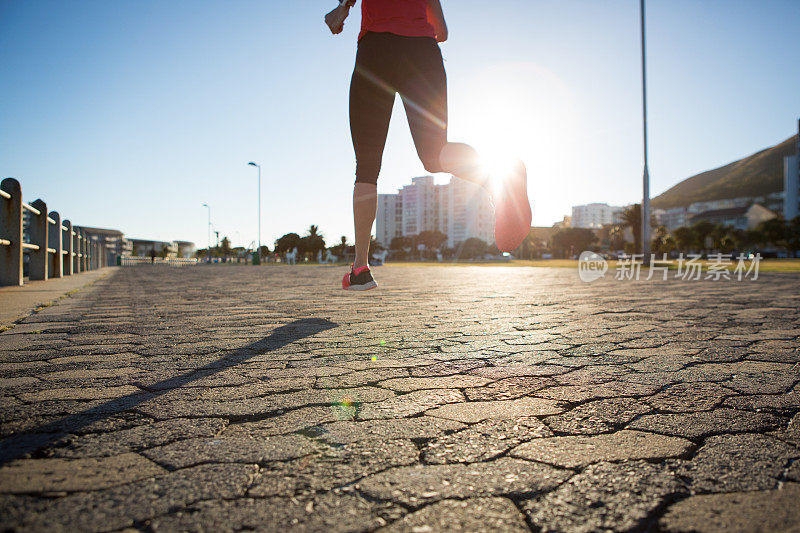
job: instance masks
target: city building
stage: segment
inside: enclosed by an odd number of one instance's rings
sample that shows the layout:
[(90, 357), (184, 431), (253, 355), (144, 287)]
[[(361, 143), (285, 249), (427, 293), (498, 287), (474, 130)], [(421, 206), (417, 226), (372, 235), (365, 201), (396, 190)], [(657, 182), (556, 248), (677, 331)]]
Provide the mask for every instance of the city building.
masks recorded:
[(193, 258), (195, 251), (195, 245), (193, 242), (185, 241), (173, 241), (177, 246), (177, 257), (182, 258)]
[(747, 207), (739, 207), (711, 210), (693, 215), (690, 219), (690, 224), (694, 224), (701, 221), (705, 221), (726, 226), (730, 226), (739, 229), (754, 229), (759, 223), (778, 217), (774, 212), (758, 204), (753, 204)]
[(83, 230), (86, 234), (88, 239), (100, 243), (106, 251), (107, 265), (116, 265), (117, 257), (131, 255), (133, 246), (129, 240), (125, 238), (121, 231), (113, 229), (79, 226), (78, 228)]
[(166, 257), (171, 258), (177, 257), (179, 248), (177, 243), (173, 241), (171, 242), (142, 239), (129, 239), (132, 245), (132, 255), (135, 256), (146, 257), (150, 255), (151, 251), (155, 251), (156, 254), (160, 256), (162, 252), (166, 252)]
[(403, 187), (395, 194), (379, 194), (376, 218), (376, 240), (385, 247), (389, 247), (393, 238), (401, 236), (413, 236), (425, 231), (439, 231), (447, 236), (446, 246), (451, 248), (469, 238), (478, 238), (489, 244), (494, 243), (494, 212), (488, 193), (482, 188), (472, 183), (451, 176), (449, 184), (435, 184), (433, 176), (413, 177), (412, 183)]
[(451, 248), (455, 247), (457, 243), (463, 242), (470, 238), (477, 238), (489, 244), (494, 244), (494, 209), (487, 191), (474, 183), (452, 177), (450, 183), (442, 187), (447, 187), (448, 208), (447, 231), (442, 232), (447, 235), (447, 246)]
[(624, 208), (617, 206), (610, 206), (605, 203), (594, 203), (572, 207), (571, 226), (578, 228), (600, 228), (605, 225), (617, 223), (621, 222), (620, 215)]

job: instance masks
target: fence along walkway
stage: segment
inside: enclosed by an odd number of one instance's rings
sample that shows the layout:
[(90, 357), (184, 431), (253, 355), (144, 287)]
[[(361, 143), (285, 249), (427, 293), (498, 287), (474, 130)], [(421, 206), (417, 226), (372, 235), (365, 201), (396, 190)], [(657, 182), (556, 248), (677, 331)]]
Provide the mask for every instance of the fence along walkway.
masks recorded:
[(150, 257), (138, 256), (120, 256), (118, 264), (121, 266), (131, 266), (143, 264), (156, 264), (177, 267), (189, 265), (196, 265), (199, 261), (195, 258), (182, 258), (170, 257), (166, 258), (156, 257), (152, 259)]
[[(62, 221), (59, 213), (55, 211), (47, 212), (47, 204), (40, 198), (30, 204), (24, 203), (20, 182), (13, 178), (5, 178), (0, 185), (0, 285), (23, 285), (23, 253), (29, 253), (29, 280), (44, 280), (61, 277), (106, 266), (107, 258), (99, 242), (91, 241), (83, 229), (73, 226), (69, 220)], [(23, 211), (30, 212), (30, 243), (23, 242)]]

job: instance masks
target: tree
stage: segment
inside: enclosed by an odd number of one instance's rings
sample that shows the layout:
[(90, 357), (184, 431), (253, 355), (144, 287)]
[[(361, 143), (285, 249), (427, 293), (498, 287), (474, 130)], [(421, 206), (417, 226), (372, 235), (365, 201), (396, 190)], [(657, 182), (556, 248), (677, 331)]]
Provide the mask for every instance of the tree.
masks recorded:
[(625, 246), (625, 239), (624, 235), (625, 225), (614, 225), (609, 231), (609, 248), (616, 251), (619, 250), (623, 250)]
[(296, 233), (288, 233), (279, 238), (276, 242), (275, 251), (277, 253), (283, 253), (292, 251), (296, 247), (299, 249), (302, 245), (300, 236)]
[(788, 248), (790, 257), (795, 257), (800, 247), (800, 216), (798, 216), (787, 222), (787, 248)]
[(715, 226), (712, 222), (702, 220), (695, 223), (691, 228), (695, 238), (695, 244), (700, 250), (705, 251), (708, 246), (707, 242)]
[(677, 249), (683, 252), (689, 252), (695, 247), (696, 237), (692, 229), (689, 227), (682, 226), (674, 230), (672, 233), (676, 243)]
[(590, 229), (584, 228), (560, 228), (551, 238), (552, 247), (559, 252), (562, 257), (568, 257), (588, 249), (593, 243), (597, 241), (597, 236)]
[(221, 251), (223, 256), (227, 256), (230, 255), (231, 251), (231, 243), (230, 239), (226, 236), (222, 238), (221, 245)]
[(654, 254), (668, 254), (675, 250), (676, 246), (676, 243), (674, 239), (669, 233), (665, 226), (661, 225), (656, 230), (655, 235), (651, 244), (651, 249)]
[(343, 256), (349, 246), (346, 236), (341, 236), (340, 241), (337, 245), (330, 247), (330, 253), (338, 257)]
[(417, 244), (421, 244), (425, 245), (426, 249), (433, 250), (439, 249), (447, 240), (447, 236), (443, 233), (439, 231), (432, 231), (427, 230), (420, 232), (416, 239)]
[(481, 257), (487, 252), (487, 245), (485, 242), (478, 238), (473, 237), (466, 240), (456, 247), (456, 257), (468, 259)]
[(788, 248), (788, 240), (789, 234), (787, 224), (785, 224), (783, 220), (778, 218), (775, 218), (763, 221), (758, 224), (757, 228), (763, 236), (765, 244), (771, 244), (777, 247), (781, 247)]
[(304, 253), (308, 252), (315, 256), (319, 251), (325, 250), (326, 247), (323, 235), (318, 232), (318, 226), (312, 224), (307, 231), (307, 235), (301, 239), (302, 252)]
[(411, 249), (413, 246), (413, 241), (411, 237), (405, 236), (399, 236), (393, 238), (390, 243), (389, 248), (391, 250), (403, 251)]
[(623, 222), (623, 226), (630, 227), (633, 233), (634, 239), (634, 246), (637, 251), (641, 250), (642, 227), (641, 226), (641, 204), (634, 204), (624, 208), (621, 217)]

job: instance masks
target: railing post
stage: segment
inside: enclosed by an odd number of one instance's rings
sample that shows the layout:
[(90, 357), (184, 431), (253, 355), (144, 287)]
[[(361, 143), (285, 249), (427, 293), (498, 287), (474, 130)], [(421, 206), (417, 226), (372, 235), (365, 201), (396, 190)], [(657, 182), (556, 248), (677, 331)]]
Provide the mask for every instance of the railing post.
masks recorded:
[(80, 272), (80, 264), (79, 260), (80, 252), (80, 244), (79, 231), (74, 225), (72, 230), (73, 248), (73, 254), (72, 258), (73, 264), (73, 274), (76, 274)]
[(64, 230), (65, 244), (65, 253), (63, 260), (63, 275), (73, 275), (73, 256), (74, 248), (73, 243), (74, 241), (72, 233), (72, 225), (70, 220), (64, 220), (63, 225), (66, 229)]
[(30, 234), (31, 244), (38, 245), (38, 250), (31, 250), (30, 255), (30, 273), (29, 278), (32, 280), (48, 280), (48, 231), (47, 208), (46, 204), (42, 199), (38, 199), (30, 205), (40, 212), (40, 215), (31, 215)]
[(63, 259), (62, 255), (63, 246), (60, 214), (53, 210), (48, 216), (55, 222), (49, 226), (49, 246), (56, 250), (49, 261), (49, 277), (54, 278), (59, 278), (63, 277)]
[(85, 272), (87, 269), (87, 264), (88, 250), (87, 243), (83, 229), (79, 229), (80, 247), (81, 254), (79, 263), (80, 265), (80, 272)]
[(15, 178), (5, 178), (0, 185), (0, 189), (10, 195), (10, 199), (0, 197), (0, 238), (11, 242), (7, 245), (0, 245), (0, 285), (23, 285), (23, 251), (22, 246), (23, 234), (22, 196), (20, 183)]

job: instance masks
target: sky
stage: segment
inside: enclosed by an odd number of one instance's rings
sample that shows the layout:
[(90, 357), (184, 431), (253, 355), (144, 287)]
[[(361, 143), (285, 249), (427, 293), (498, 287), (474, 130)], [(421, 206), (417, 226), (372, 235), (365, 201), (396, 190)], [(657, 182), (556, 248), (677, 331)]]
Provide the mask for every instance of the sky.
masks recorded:
[[(115, 228), (134, 238), (192, 241), (206, 247), (208, 203), (213, 227), (238, 246), (258, 240), (258, 178), (249, 161), (261, 163), (261, 242), (270, 246), (278, 236), (317, 225), (330, 244), (353, 236), (351, 207), (354, 160), (348, 125), (348, 91), (361, 13), (354, 8), (342, 34), (332, 37), (322, 19), (335, 1), (75, 0), (0, 0), (0, 175), (20, 179), (25, 201), (43, 198), (49, 207), (79, 225)], [(593, 202), (623, 205), (641, 200), (642, 128), (639, 2), (635, 0), (459, 0), (442, 2), (450, 36), (441, 46), (448, 78), (449, 139), (472, 144), (484, 153), (519, 157), (527, 164), (534, 225), (549, 226), (571, 212), (571, 206)], [(800, 109), (800, 71), (797, 67), (800, 0), (650, 0), (647, 5), (647, 61), (649, 161), (652, 197), (688, 177), (776, 144), (796, 133)], [(417, 158), (398, 97), (393, 114), (377, 190), (390, 194), (425, 172)], [(450, 176), (436, 175), (437, 184), (447, 182)]]

